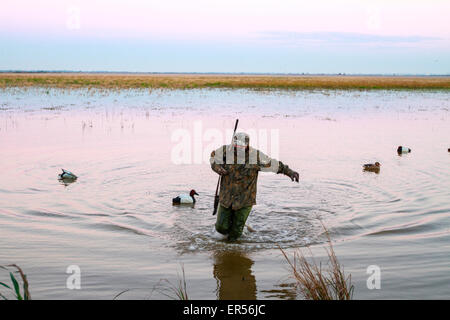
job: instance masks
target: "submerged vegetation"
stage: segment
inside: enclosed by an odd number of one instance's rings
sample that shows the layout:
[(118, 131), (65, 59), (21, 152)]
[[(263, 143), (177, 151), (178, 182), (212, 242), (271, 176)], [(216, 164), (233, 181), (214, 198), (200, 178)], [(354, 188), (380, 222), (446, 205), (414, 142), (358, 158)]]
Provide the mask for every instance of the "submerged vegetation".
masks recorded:
[(336, 256), (328, 232), (325, 230), (328, 240), (329, 248), (326, 250), (328, 258), (328, 268), (324, 270), (321, 263), (317, 263), (310, 251), (311, 257), (309, 262), (301, 250), (295, 251), (292, 261), (283, 249), (279, 247), (287, 262), (297, 284), (297, 288), (305, 299), (310, 300), (351, 300), (353, 296), (354, 287), (351, 283), (351, 274), (347, 277)]
[(289, 75), (229, 75), (207, 74), (111, 74), (89, 73), (0, 73), (0, 88), (17, 87), (39, 87), (72, 89), (83, 88), (110, 89), (183, 89), (205, 88), (254, 89), (285, 89), (296, 90), (319, 89), (353, 89), (366, 90), (389, 89), (450, 89), (450, 77), (444, 76), (429, 77), (425, 76), (351, 76), (341, 75), (331, 76)]
[[(9, 290), (13, 295), (15, 299), (20, 300), (32, 300), (29, 291), (29, 285), (26, 276), (20, 267), (14, 264), (6, 266), (0, 266), (1, 269), (6, 270), (9, 274), (11, 281), (12, 285), (9, 285), (3, 282), (0, 282), (0, 287), (3, 287)], [(22, 282), (23, 294), (22, 294), (19, 282), (17, 278), (15, 277), (14, 273), (19, 274)], [(3, 295), (0, 290), (0, 298), (4, 300), (8, 300), (7, 296)], [(10, 268), (14, 268), (16, 270), (11, 272)]]

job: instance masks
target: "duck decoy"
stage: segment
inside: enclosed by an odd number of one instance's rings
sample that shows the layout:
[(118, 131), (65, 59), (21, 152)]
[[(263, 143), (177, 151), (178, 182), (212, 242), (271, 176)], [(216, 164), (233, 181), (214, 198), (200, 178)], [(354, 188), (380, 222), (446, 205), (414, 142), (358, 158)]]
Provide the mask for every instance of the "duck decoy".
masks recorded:
[(397, 151), (398, 154), (400, 155), (406, 153), (411, 153), (411, 149), (406, 147), (400, 146), (398, 146)]
[(198, 193), (193, 189), (192, 189), (189, 194), (181, 194), (178, 196), (172, 199), (172, 201), (173, 205), (186, 204), (195, 204), (196, 202), (194, 195), (198, 195)]
[(75, 181), (78, 177), (74, 174), (71, 172), (64, 169), (62, 169), (63, 172), (57, 176), (59, 180), (70, 181)]
[(365, 171), (369, 171), (378, 173), (380, 170), (381, 164), (378, 162), (373, 163), (375, 164), (364, 164), (363, 166), (363, 170)]

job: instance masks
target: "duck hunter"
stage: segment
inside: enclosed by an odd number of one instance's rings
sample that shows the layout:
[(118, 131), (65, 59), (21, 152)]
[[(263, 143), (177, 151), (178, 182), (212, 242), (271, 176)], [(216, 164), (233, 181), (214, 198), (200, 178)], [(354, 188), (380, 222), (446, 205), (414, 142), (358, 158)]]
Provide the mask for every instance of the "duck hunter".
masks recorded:
[(299, 182), (299, 174), (291, 169), (280, 161), (271, 158), (260, 151), (249, 146), (250, 139), (248, 134), (241, 132), (234, 133), (232, 143), (221, 147), (211, 153), (210, 161), (212, 170), (220, 175), (220, 193), (218, 197), (219, 207), (215, 227), (218, 232), (224, 235), (228, 235), (228, 241), (236, 241), (242, 234), (245, 224), (253, 205), (256, 205), (257, 180), (259, 171), (280, 173), (290, 177), (292, 181)]

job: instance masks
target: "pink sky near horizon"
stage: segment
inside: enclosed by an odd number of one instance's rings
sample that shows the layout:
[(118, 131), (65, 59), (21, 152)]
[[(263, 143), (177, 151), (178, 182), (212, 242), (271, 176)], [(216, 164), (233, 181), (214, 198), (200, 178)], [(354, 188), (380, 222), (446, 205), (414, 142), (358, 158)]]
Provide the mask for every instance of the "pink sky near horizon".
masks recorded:
[[(111, 36), (130, 37), (149, 36), (160, 38), (209, 38), (214, 37), (238, 39), (260, 32), (276, 31), (289, 32), (334, 32), (372, 34), (387, 36), (413, 36), (436, 37), (446, 40), (450, 39), (450, 1), (397, 0), (391, 1), (380, 0), (368, 1), (347, 0), (343, 1), (321, 0), (313, 1), (294, 0), (276, 1), (269, 0), (225, 1), (198, 0), (184, 1), (177, 0), (159, 1), (143, 1), (139, 0), (121, 1), (92, 0), (64, 1), (45, 0), (41, 1), (7, 0), (2, 2), (0, 13), (0, 29), (8, 34), (41, 35), (55, 35), (71, 33), (80, 37)], [(79, 24), (79, 28), (69, 28), (74, 18)]]
[(44, 0), (38, 1), (2, 0), (0, 12), (0, 70), (60, 70), (162, 72), (227, 72), (336, 73), (393, 74), (450, 74), (450, 0), (373, 0), (369, 1), (345, 0), (229, 0), (225, 1), (209, 0)]

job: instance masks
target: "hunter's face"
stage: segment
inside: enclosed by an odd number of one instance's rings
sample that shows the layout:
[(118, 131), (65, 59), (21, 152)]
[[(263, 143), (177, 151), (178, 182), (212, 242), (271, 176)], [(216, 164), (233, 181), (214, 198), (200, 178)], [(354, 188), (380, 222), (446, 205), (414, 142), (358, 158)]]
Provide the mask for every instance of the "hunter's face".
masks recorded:
[(249, 146), (237, 144), (235, 142), (234, 146), (235, 148), (240, 149), (245, 149)]

